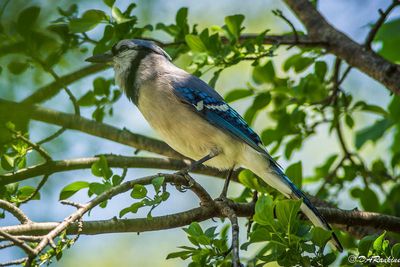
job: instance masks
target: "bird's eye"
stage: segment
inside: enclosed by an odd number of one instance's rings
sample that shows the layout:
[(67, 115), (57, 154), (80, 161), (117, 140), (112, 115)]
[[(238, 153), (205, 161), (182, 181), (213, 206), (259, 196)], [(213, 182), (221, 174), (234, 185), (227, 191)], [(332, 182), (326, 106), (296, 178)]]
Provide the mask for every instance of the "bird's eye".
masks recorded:
[(130, 48), (126, 45), (121, 45), (118, 50), (119, 54), (120, 53), (129, 49)]

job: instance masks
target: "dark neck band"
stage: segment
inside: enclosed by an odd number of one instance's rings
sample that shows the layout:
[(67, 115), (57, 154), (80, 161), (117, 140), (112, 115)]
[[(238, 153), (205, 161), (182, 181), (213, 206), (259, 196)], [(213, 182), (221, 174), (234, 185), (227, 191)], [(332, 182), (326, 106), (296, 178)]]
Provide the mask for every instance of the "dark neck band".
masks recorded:
[(136, 57), (132, 60), (131, 65), (131, 66), (128, 71), (127, 79), (126, 84), (126, 91), (128, 98), (132, 100), (137, 105), (138, 97), (139, 86), (136, 82), (136, 77), (138, 73), (138, 70), (142, 60), (145, 58), (148, 53), (139, 50), (139, 51)]

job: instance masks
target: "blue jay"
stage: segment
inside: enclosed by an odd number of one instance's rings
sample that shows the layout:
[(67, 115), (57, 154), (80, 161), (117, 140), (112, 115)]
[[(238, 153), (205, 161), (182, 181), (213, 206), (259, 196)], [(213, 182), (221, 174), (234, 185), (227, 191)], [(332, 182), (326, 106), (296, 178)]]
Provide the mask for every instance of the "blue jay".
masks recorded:
[[(139, 109), (145, 118), (167, 144), (183, 155), (206, 165), (224, 170), (242, 166), (249, 169), (271, 186), (287, 197), (293, 199), (302, 199), (301, 209), (314, 225), (330, 230), (331, 228), (326, 220), (318, 211), (302, 191), (295, 186), (269, 154), (258, 136), (235, 110), (230, 107), (216, 91), (200, 79), (175, 66), (166, 52), (152, 42), (138, 39), (118, 41), (108, 53), (91, 56), (85, 61), (101, 63), (109, 63), (114, 67), (116, 84), (125, 91), (126, 95)], [(332, 233), (332, 243), (341, 252), (342, 247), (336, 235)]]

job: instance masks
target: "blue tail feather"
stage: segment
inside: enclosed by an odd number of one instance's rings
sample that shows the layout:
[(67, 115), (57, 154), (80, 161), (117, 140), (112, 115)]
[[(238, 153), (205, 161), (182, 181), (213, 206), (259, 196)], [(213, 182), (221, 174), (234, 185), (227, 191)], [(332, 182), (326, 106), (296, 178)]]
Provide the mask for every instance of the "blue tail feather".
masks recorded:
[[(303, 202), (312, 213), (320, 220), (323, 227), (324, 228), (332, 232), (332, 241), (336, 248), (341, 252), (343, 251), (343, 248), (335, 233), (333, 232), (331, 227), (325, 218), (311, 202), (307, 196), (298, 188), (296, 186), (286, 175), (271, 157), (270, 162), (270, 166), (284, 181), (290, 188), (292, 192), (291, 198), (292, 197), (296, 199), (302, 199)], [(307, 213), (305, 215), (308, 217)]]

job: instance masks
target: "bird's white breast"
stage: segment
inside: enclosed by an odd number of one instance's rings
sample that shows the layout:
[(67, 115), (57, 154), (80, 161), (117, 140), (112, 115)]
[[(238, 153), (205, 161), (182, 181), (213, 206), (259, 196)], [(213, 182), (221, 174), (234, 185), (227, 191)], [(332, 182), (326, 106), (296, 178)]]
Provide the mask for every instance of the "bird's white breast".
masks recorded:
[(245, 146), (235, 138), (217, 128), (209, 123), (203, 118), (191, 107), (178, 99), (173, 92), (170, 84), (164, 79), (156, 79), (142, 85), (139, 93), (138, 106), (144, 117), (165, 142), (178, 152), (192, 159), (197, 160), (209, 154), (212, 149), (218, 149), (222, 151), (220, 155), (205, 164), (222, 169), (227, 169), (237, 164), (238, 155)]

